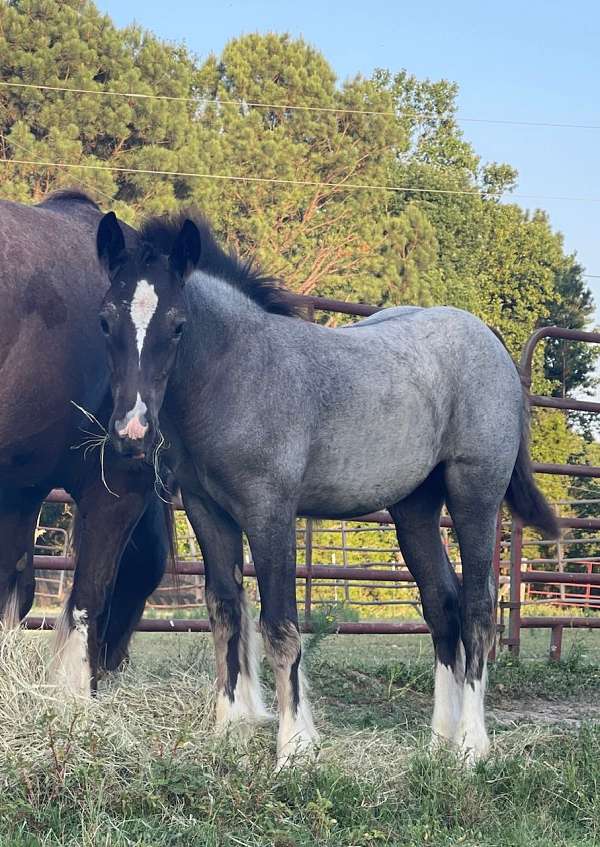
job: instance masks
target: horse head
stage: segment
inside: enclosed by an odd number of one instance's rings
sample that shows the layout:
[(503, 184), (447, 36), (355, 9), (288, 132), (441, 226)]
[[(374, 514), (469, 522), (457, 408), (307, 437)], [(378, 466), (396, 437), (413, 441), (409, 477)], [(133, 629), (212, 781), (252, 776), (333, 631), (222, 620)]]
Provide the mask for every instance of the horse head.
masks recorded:
[(97, 234), (97, 254), (108, 272), (111, 284), (101, 306), (100, 323), (106, 341), (114, 406), (109, 426), (112, 443), (119, 454), (143, 459), (150, 453), (160, 437), (158, 418), (169, 376), (174, 365), (177, 348), (185, 329), (184, 283), (200, 258), (201, 244), (199, 231), (193, 221), (185, 220), (170, 247), (168, 254), (142, 236), (140, 243), (133, 249), (127, 248), (121, 227), (114, 213), (110, 212), (101, 219)]

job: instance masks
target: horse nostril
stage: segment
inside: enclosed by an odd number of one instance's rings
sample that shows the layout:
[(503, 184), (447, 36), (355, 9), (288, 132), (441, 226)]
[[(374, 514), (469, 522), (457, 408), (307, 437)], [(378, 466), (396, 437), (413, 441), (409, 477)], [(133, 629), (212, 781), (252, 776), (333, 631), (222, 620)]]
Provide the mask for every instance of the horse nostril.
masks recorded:
[(126, 438), (133, 441), (137, 441), (143, 439), (148, 430), (148, 424), (142, 423), (139, 417), (135, 416), (130, 419), (124, 427), (121, 421), (115, 422), (115, 428), (118, 435), (122, 438)]

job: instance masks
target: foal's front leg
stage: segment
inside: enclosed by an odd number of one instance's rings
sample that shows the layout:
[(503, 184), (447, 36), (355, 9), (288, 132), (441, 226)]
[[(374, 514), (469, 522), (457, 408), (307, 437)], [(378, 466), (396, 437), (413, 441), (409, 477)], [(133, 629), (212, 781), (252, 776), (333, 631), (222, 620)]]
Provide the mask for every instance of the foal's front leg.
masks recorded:
[(110, 478), (110, 483), (119, 496), (109, 493), (100, 479), (94, 480), (75, 496), (79, 511), (81, 533), (72, 591), (56, 627), (51, 673), (52, 681), (68, 695), (89, 696), (97, 687), (100, 645), (102, 641), (101, 623), (103, 615), (112, 594), (116, 572), (123, 551), (135, 526), (145, 509), (152, 490), (143, 472), (129, 476), (124, 472), (119, 476), (115, 471)]
[(319, 739), (314, 724), (301, 667), (301, 648), (296, 599), (296, 552), (295, 513), (283, 518), (274, 512), (268, 519), (247, 531), (259, 584), (261, 599), (261, 628), (267, 655), (274, 671), (279, 713), (279, 725), (277, 741), (277, 766), (281, 767), (290, 764), (296, 757), (312, 752)]
[(243, 586), (243, 550), (241, 530), (231, 517), (209, 498), (183, 493), (184, 506), (201, 548), (205, 566), (205, 593), (215, 650), (217, 677), (217, 693), (216, 716), (217, 729), (223, 730), (234, 724), (252, 725), (267, 720), (270, 716), (263, 702), (258, 673), (257, 631), (249, 611)]

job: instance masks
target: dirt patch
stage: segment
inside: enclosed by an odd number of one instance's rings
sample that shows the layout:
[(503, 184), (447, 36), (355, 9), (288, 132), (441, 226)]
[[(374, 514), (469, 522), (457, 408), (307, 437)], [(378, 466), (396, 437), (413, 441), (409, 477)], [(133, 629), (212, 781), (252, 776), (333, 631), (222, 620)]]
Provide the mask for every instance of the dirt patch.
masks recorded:
[(541, 724), (560, 724), (566, 727), (576, 727), (585, 722), (600, 720), (600, 710), (597, 700), (587, 699), (569, 699), (561, 701), (550, 701), (537, 698), (531, 698), (504, 702), (498, 706), (489, 709), (488, 713), (490, 720), (501, 726), (524, 723)]

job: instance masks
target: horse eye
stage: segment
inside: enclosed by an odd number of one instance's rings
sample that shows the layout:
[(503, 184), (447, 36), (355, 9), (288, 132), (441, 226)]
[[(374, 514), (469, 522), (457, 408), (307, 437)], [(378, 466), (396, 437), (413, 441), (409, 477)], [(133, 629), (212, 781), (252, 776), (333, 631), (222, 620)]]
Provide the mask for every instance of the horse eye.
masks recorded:
[(105, 318), (101, 318), (100, 323), (101, 329), (104, 335), (107, 336), (110, 334), (110, 328), (108, 322)]
[(181, 322), (177, 324), (176, 324), (174, 328), (173, 333), (174, 337), (177, 338), (181, 337), (182, 334), (184, 329), (185, 323), (186, 322)]

